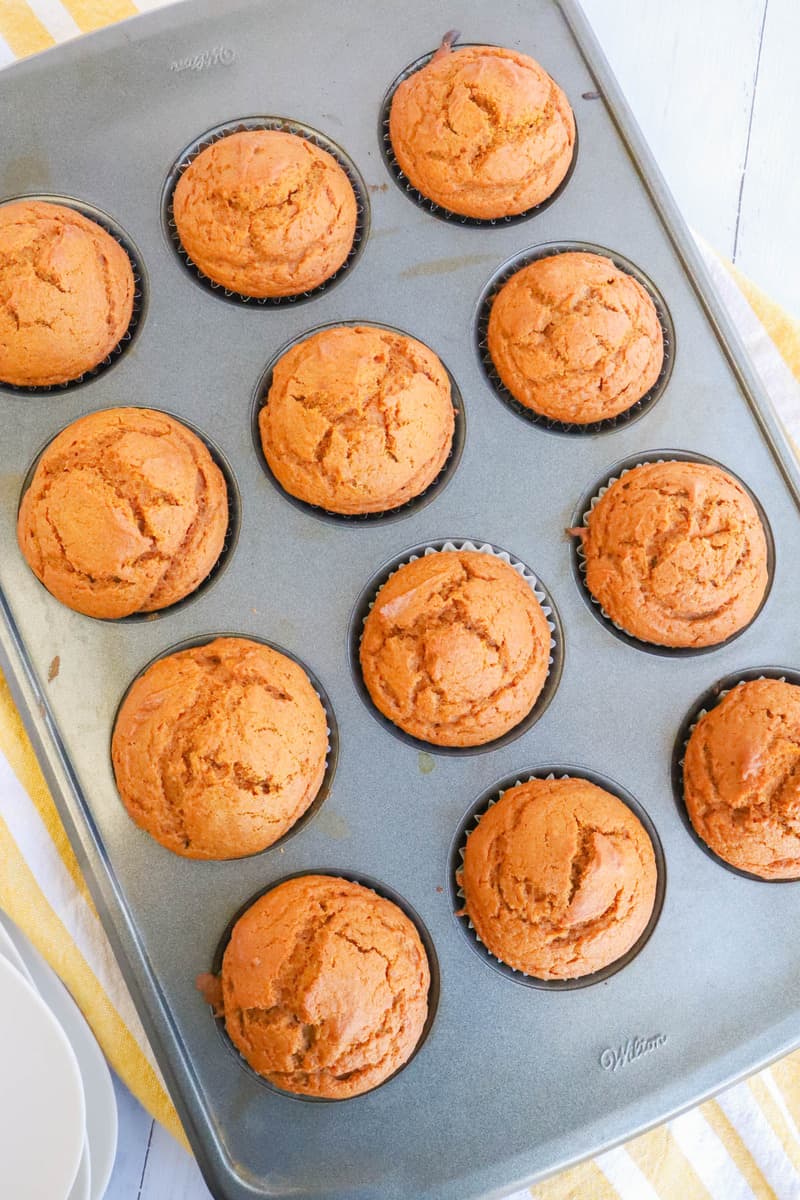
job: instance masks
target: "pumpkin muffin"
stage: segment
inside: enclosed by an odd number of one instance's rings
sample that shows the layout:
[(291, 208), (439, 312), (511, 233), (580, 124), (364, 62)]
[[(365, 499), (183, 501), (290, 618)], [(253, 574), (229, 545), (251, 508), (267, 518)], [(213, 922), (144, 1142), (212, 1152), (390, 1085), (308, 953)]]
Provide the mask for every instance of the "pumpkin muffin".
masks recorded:
[(700, 838), (722, 859), (736, 868), (767, 879), (800, 878), (800, 687), (773, 678), (740, 683), (698, 721), (690, 737), (684, 761), (684, 799), (691, 822)]
[(452, 447), (454, 416), (449, 378), (437, 356), (423, 344), (406, 335), (370, 326), (325, 328), (291, 348), (276, 364), (268, 397), (259, 417), (262, 446), (269, 468), (288, 493), (310, 504), (341, 514), (366, 514), (394, 509), (426, 490), (442, 469)]
[(75, 421), (54, 438), (42, 453), (19, 510), (17, 532), (20, 548), (32, 570), (52, 595), (70, 608), (93, 617), (115, 618), (162, 609), (189, 595), (209, 575), (223, 548), (228, 522), (228, 500), (225, 479), (202, 441), (181, 423), (164, 413), (142, 408), (116, 408), (90, 414)]
[(260, 852), (282, 837), (308, 809), (318, 792), (324, 776), (328, 741), (325, 711), (305, 672), (295, 661), (264, 645), (242, 638), (219, 638), (208, 644), (172, 654), (155, 662), (135, 681), (118, 712), (112, 740), (112, 759), (120, 797), (133, 820), (167, 849), (186, 857), (200, 859), (229, 859)]
[(548, 675), (551, 637), (546, 617), (529, 583), (506, 562), (485, 552), (458, 550), (428, 554), (399, 568), (379, 591), (364, 624), (359, 656), (365, 685), (378, 710), (407, 734), (440, 746), (476, 746), (495, 740), (516, 726), (532, 710)]
[(133, 309), (134, 275), (127, 253), (105, 229), (71, 208), (42, 201), (24, 200), (0, 206), (0, 382), (22, 387), (58, 385), (72, 381), (97, 367), (116, 347), (128, 329)]
[[(253, 1069), (276, 1086), (297, 1094), (343, 1100), (375, 1088), (402, 1067), (415, 1051), (427, 1019), (430, 972), (426, 953), (413, 922), (393, 903), (361, 885), (331, 876), (305, 875), (285, 881), (261, 897), (236, 922), (223, 958), (221, 981), (226, 1029), (236, 1047)], [(201, 979), (198, 986), (208, 995), (207, 981)]]
[(584, 252), (566, 252), (535, 261), (515, 273), (501, 288), (492, 305), (488, 326), (488, 352), (504, 385), (520, 404), (552, 420), (573, 424), (585, 424), (612, 418), (632, 407), (654, 386), (663, 365), (663, 335), (653, 301), (641, 284), (606, 257)]
[(744, 486), (717, 466), (699, 462), (648, 463), (627, 472), (608, 488), (591, 513), (586, 526), (569, 531), (581, 537), (585, 556), (587, 587), (613, 622), (636, 639), (661, 646), (694, 648), (720, 644), (750, 623), (760, 607), (768, 584), (768, 556), (766, 535), (756, 508)]
[(257, 298), (288, 296), (312, 290), (330, 278), (343, 264), (351, 250), (356, 228), (357, 206), (353, 188), (344, 170), (330, 154), (301, 136), (275, 130), (254, 130), (229, 134), (201, 151), (182, 174), (174, 191), (173, 212), (180, 241), (192, 261), (207, 277), (234, 292)]
[(508, 789), (484, 814), (467, 840), (460, 881), (465, 897), (465, 910), (480, 940), (494, 956), (514, 969), (544, 980), (577, 978), (597, 971), (620, 959), (638, 940), (650, 920), (656, 895), (657, 871), (652, 841), (636, 815), (617, 797), (581, 778), (531, 780)]
[(442, 52), (398, 85), (392, 100), (389, 124), (391, 144), (399, 166), (414, 187), (431, 201), (453, 213), (477, 219), (497, 219), (525, 212), (546, 200), (562, 182), (571, 164), (575, 143), (575, 121), (566, 95), (534, 59), (514, 51), (490, 46), (470, 46)]

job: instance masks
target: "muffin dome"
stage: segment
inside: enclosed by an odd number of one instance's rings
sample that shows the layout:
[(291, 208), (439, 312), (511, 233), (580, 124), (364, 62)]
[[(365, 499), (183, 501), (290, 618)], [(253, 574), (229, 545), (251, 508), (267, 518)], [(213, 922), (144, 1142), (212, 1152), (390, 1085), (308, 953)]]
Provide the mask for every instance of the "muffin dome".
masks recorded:
[(617, 797), (581, 778), (535, 779), (508, 789), (484, 814), (468, 838), (460, 881), (465, 897), (465, 910), (482, 942), (493, 955), (516, 970), (544, 980), (577, 978), (597, 971), (620, 959), (638, 940), (650, 920), (656, 896), (657, 871), (651, 839), (634, 813)]
[(297, 1094), (345, 1100), (374, 1088), (394, 1074), (414, 1053), (427, 1019), (430, 972), (427, 956), (415, 926), (395, 904), (362, 886), (338, 877), (306, 875), (283, 882), (256, 901), (235, 924), (222, 963), (222, 993), (226, 1028), (234, 1044), (253, 1069), (277, 1086)]
[(189, 595), (209, 574), (222, 551), (228, 523), (228, 500), (225, 480), (204, 443), (181, 423), (166, 414), (142, 408), (117, 408), (90, 414), (68, 425), (43, 451), (19, 510), (17, 531), (20, 548), (32, 570), (54, 597), (71, 608), (93, 617), (115, 618), (162, 609)]
[(308, 503), (338, 514), (361, 514), (392, 510), (424, 491), (438, 475), (450, 452), (455, 423), (448, 375), (436, 355), (415, 339), (389, 330), (367, 326), (341, 326), (320, 331), (289, 349), (276, 364), (268, 397), (258, 419), (264, 453), (272, 473), (288, 493)]
[(684, 800), (695, 831), (719, 857), (736, 868), (767, 879), (800, 878), (800, 687), (773, 678), (741, 683), (699, 719), (690, 737), (684, 761)]
[(392, 100), (389, 124), (390, 141), (398, 164), (413, 186), (431, 201), (456, 214), (479, 219), (496, 219), (521, 213), (545, 201), (564, 179), (574, 155), (575, 121), (566, 95), (534, 59), (511, 50), (487, 46), (463, 47), (439, 55), (399, 84)]
[(429, 554), (401, 567), (381, 588), (365, 621), (360, 649), (360, 661), (365, 685), (378, 710), (407, 734), (441, 746), (473, 746), (490, 742), (512, 729), (532, 710), (548, 675), (551, 637), (546, 617), (530, 585), (509, 564), (488, 553), (460, 550)]
[(568, 252), (537, 260), (515, 273), (502, 287), (493, 302), (488, 325), (488, 352), (504, 385), (520, 404), (554, 421), (585, 425), (617, 416), (637, 403), (656, 384), (663, 361), (663, 337), (654, 303), (640, 283), (607, 258), (592, 253)]
[(264, 645), (242, 638), (219, 638), (208, 644), (172, 654), (155, 662), (134, 682), (118, 713), (112, 740), (112, 759), (120, 797), (133, 820), (167, 849), (189, 858), (226, 859), (259, 853), (283, 836), (307, 810), (318, 792), (324, 775), (328, 741), (325, 711), (305, 672), (296, 662)]
[(763, 600), (768, 582), (766, 534), (753, 501), (743, 486), (719, 467), (700, 462), (647, 463), (627, 472), (609, 487), (589, 516), (586, 528), (573, 531), (582, 537), (588, 589), (614, 623), (636, 638), (656, 645), (693, 648), (719, 644), (743, 628), (754, 618)]
[(132, 267), (126, 252), (106, 230), (73, 209), (48, 202), (25, 200), (0, 206), (0, 382), (22, 387), (56, 385), (72, 381), (98, 366), (118, 344), (128, 329), (133, 310), (134, 280)]
[(300, 136), (276, 130), (254, 130), (229, 134), (202, 150), (181, 175), (174, 192), (173, 211), (179, 238), (189, 257), (206, 276), (230, 290), (254, 298), (297, 295), (321, 285), (341, 267), (351, 250), (356, 228), (357, 206), (354, 191), (344, 170), (329, 153)]

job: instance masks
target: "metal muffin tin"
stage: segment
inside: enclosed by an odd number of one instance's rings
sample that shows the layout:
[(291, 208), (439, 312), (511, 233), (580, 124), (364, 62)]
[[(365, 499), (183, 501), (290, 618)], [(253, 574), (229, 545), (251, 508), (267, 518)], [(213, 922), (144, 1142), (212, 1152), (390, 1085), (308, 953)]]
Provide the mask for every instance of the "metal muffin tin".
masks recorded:
[[(147, 305), (136, 336), (112, 365), (80, 386), (32, 396), (0, 388), (0, 641), (3, 663), (98, 907), (211, 1190), (225, 1200), (262, 1196), (346, 1200), (460, 1200), (510, 1191), (638, 1132), (796, 1046), (800, 1040), (800, 889), (740, 878), (703, 852), (686, 830), (673, 798), (670, 775), (674, 742), (687, 711), (714, 681), (765, 663), (798, 666), (800, 476), (770, 408), (713, 296), (698, 256), (575, 2), (385, 0), (277, 2), (192, 0), (74, 42), (3, 72), (2, 194), (46, 193), (96, 205), (136, 241)], [(249, 898), (288, 874), (325, 868), (394, 888), (419, 915), (435, 944), (441, 976), (439, 1007), (426, 1041), (405, 1071), (370, 1094), (338, 1104), (301, 1104), (261, 1086), (229, 1051), (193, 981), (211, 965), (229, 920)], [(329, 697), (339, 729), (339, 761), (330, 794), (307, 825), (282, 846), (234, 863), (191, 862), (172, 856), (130, 823), (115, 792), (109, 756), (110, 729), (119, 700), (143, 665), (176, 643), (222, 631), (253, 634), (284, 646), (312, 669)], [(15, 542), (15, 517), (23, 478), (43, 443), (79, 415), (120, 403), (164, 408), (196, 426), (229, 460), (241, 495), (241, 533), (223, 574), (192, 603), (137, 622), (100, 622), (70, 612), (48, 595), (24, 565)], [(571, 991), (525, 988), (479, 961), (452, 912), (449, 852), (465, 811), (504, 780), (559, 765), (615, 779), (650, 815), (663, 846), (668, 882), (661, 916), (640, 954), (605, 981)], [(548, 711), (517, 740), (469, 757), (419, 750), (383, 729), (364, 707), (348, 665), (348, 636), (355, 602), (383, 563), (458, 534), (505, 548), (545, 579), (563, 624), (565, 662)], [(288, 503), (267, 478), (251, 443), (253, 391), (277, 348), (321, 323), (364, 318), (406, 330), (439, 352), (459, 385), (467, 413), (467, 444), (445, 490), (395, 521), (335, 522)], [(573, 574), (566, 529), (580, 496), (622, 459), (675, 445), (725, 463), (747, 483), (766, 510), (776, 543), (774, 581), (765, 609), (738, 639), (699, 657), (650, 655), (622, 642), (591, 614)], [(336, 283), (302, 304), (234, 305), (192, 279), (162, 225), (161, 198), (177, 156), (209, 130), (253, 114), (281, 114), (336, 141), (368, 186), (370, 228), (357, 260)], [(493, 392), (480, 362), (476, 332), (483, 289), (509, 259), (551, 242), (600, 245), (634, 263), (662, 296), (675, 330), (673, 372), (658, 402), (638, 419), (596, 436), (566, 437), (520, 420)], [(467, 41), (509, 45), (533, 54), (563, 86), (575, 110), (581, 143), (572, 175), (557, 200), (524, 220), (479, 226), (436, 219), (396, 186), (381, 150), (381, 109), (391, 82), (454, 25)]]

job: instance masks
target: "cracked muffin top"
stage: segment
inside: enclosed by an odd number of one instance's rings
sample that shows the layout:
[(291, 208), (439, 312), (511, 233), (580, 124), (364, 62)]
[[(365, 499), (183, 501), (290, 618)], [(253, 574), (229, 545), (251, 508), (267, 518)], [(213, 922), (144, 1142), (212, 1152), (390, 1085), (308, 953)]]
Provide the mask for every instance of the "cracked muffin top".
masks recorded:
[(344, 170), (330, 154), (299, 135), (275, 130), (254, 130), (229, 134), (202, 150), (182, 174), (174, 191), (173, 212), (181, 243), (196, 266), (212, 280), (237, 293), (258, 298), (294, 295), (309, 291), (326, 281), (341, 267), (351, 250), (356, 228), (357, 206), (354, 191)]
[(100, 226), (69, 207), (40, 201), (24, 200), (0, 206), (0, 382), (22, 387), (58, 385), (72, 381), (98, 366), (118, 344), (128, 329), (133, 309), (134, 275), (128, 255), (115, 239)]
[(93, 617), (116, 618), (165, 608), (190, 594), (209, 575), (223, 548), (228, 522), (227, 483), (203, 442), (180, 422), (163, 413), (142, 408), (116, 408), (90, 414), (75, 421), (55, 437), (43, 451), (19, 509), (17, 529), (18, 543), (31, 569), (53, 596), (70, 608)]
[(695, 462), (648, 463), (628, 471), (608, 488), (589, 516), (587, 526), (570, 531), (581, 538), (585, 555), (587, 587), (613, 622), (629, 634), (645, 642), (672, 647), (702, 647), (723, 642), (752, 621), (763, 600), (768, 582), (766, 534), (753, 501), (743, 486), (717, 466)]
[(389, 124), (390, 141), (399, 166), (414, 187), (435, 204), (457, 214), (480, 219), (496, 219), (521, 213), (545, 201), (562, 182), (572, 161), (575, 139), (575, 121), (566, 95), (534, 59), (511, 50), (486, 45), (439, 51), (428, 64), (399, 84), (392, 100)]
[(507, 790), (481, 817), (478, 826), (468, 835), (460, 881), (465, 897), (465, 910), (480, 939), (493, 955), (517, 971), (542, 979), (572, 979), (598, 971), (625, 955), (645, 930), (653, 910), (658, 876), (652, 842), (638, 818), (620, 799), (584, 779), (531, 779)]
[(516, 272), (501, 288), (492, 304), (488, 327), (488, 350), (502, 382), (519, 403), (555, 421), (585, 424), (614, 417), (637, 403), (656, 383), (663, 363), (663, 336), (654, 302), (641, 284), (606, 257), (584, 252), (568, 252), (538, 260)]
[(800, 687), (773, 678), (740, 683), (698, 721), (690, 737), (684, 761), (684, 800), (695, 831), (720, 858), (737, 868), (766, 879), (800, 878)]
[(529, 583), (500, 558), (478, 551), (453, 550), (429, 554), (400, 567), (380, 589), (364, 624), (359, 655), (364, 682), (377, 709), (407, 734), (440, 746), (470, 746), (488, 743), (512, 729), (532, 710), (549, 672), (551, 633), (544, 613)]
[(414, 1053), (427, 1019), (430, 970), (426, 953), (414, 923), (393, 903), (361, 885), (337, 877), (308, 875), (287, 880), (260, 897), (236, 922), (222, 962), (222, 998), (227, 1034), (252, 1068), (276, 1086), (297, 1094), (344, 1100), (374, 1088), (394, 1074)]
[(228, 859), (258, 853), (283, 837), (316, 798), (324, 775), (328, 743), (326, 712), (303, 668), (286, 656), (262, 644), (243, 638), (219, 638), (205, 645), (178, 652), (156, 661), (133, 683), (118, 713), (112, 740), (112, 757), (118, 791), (132, 819), (167, 849), (191, 859)]
[(424, 491), (439, 473), (450, 452), (455, 420), (449, 378), (437, 356), (423, 344), (403, 334), (371, 326), (341, 327), (322, 330), (289, 349), (276, 364), (267, 400), (258, 417), (262, 444), (270, 470), (288, 493), (306, 502), (341, 514), (364, 514), (394, 509)]

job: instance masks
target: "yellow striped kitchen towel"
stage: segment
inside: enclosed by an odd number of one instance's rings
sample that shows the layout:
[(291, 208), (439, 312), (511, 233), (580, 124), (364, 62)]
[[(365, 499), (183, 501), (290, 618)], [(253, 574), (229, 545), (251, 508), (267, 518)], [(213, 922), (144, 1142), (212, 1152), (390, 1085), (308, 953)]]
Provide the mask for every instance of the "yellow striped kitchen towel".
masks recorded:
[[(182, 1141), (183, 1133), (57, 813), (8, 690), (0, 676), (0, 904), (24, 930), (69, 987), (94, 1030), (112, 1066), (149, 1111)], [(663, 1126), (531, 1189), (536, 1200), (800, 1200), (800, 1052)], [(800, 380), (800, 326), (705, 248), (701, 247), (715, 282), (793, 442), (800, 447), (800, 390), (792, 373)], [(159, 0), (0, 0), (0, 66), (66, 39), (159, 5)]]

